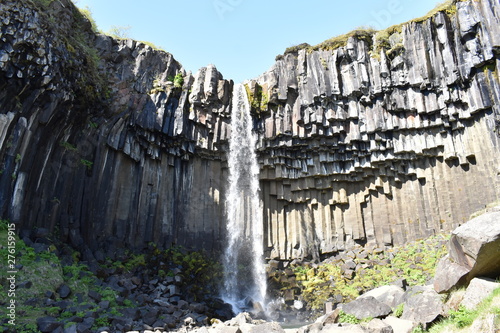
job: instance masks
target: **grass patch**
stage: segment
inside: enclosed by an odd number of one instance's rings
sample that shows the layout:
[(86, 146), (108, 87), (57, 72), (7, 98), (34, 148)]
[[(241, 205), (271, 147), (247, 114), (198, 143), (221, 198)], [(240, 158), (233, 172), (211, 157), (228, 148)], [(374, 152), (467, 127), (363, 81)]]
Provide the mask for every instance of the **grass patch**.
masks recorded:
[(449, 311), (448, 316), (440, 322), (432, 326), (428, 331), (432, 333), (447, 332), (462, 332), (462, 330), (472, 325), (475, 321), (484, 319), (489, 315), (494, 315), (495, 319), (496, 325), (500, 325), (500, 288), (497, 288), (484, 300), (474, 309), (469, 310), (462, 306), (458, 309)]
[[(353, 259), (357, 266), (367, 268), (357, 269), (353, 277), (346, 277), (341, 267), (344, 261), (337, 259), (333, 259), (326, 263), (322, 263), (315, 268), (308, 266), (300, 266), (294, 267), (294, 274), (298, 284), (299, 292), (310, 308), (314, 310), (322, 309), (325, 302), (338, 295), (342, 295), (343, 303), (353, 300), (364, 292), (380, 286), (389, 284), (398, 279), (406, 279), (410, 286), (423, 285), (432, 278), (438, 262), (447, 252), (445, 241), (449, 236), (437, 235), (427, 239), (410, 243), (404, 246), (393, 248), (381, 254), (371, 254), (365, 259)], [(282, 290), (290, 289), (290, 285), (283, 285)]]
[[(306, 43), (301, 44), (287, 48), (283, 55), (293, 54), (297, 55), (300, 50), (306, 50), (309, 52), (321, 50), (334, 50), (341, 47), (345, 47), (349, 38), (352, 37), (359, 40), (363, 40), (368, 44), (371, 49), (371, 54), (378, 59), (381, 49), (389, 50), (392, 55), (401, 51), (401, 46), (394, 48), (389, 43), (389, 37), (395, 33), (402, 33), (402, 26), (412, 23), (419, 23), (431, 18), (439, 12), (443, 12), (449, 16), (455, 15), (457, 11), (456, 7), (456, 3), (464, 0), (448, 0), (437, 5), (425, 15), (400, 24), (394, 25), (386, 29), (378, 31), (370, 27), (361, 27), (342, 35), (333, 37), (319, 44), (312, 46)], [(277, 55), (276, 60), (284, 59), (282, 55)]]
[(267, 111), (269, 102), (269, 96), (263, 91), (263, 87), (256, 83), (255, 84), (253, 92), (248, 84), (244, 85), (246, 90), (248, 99), (251, 107), (253, 111), (258, 113)]

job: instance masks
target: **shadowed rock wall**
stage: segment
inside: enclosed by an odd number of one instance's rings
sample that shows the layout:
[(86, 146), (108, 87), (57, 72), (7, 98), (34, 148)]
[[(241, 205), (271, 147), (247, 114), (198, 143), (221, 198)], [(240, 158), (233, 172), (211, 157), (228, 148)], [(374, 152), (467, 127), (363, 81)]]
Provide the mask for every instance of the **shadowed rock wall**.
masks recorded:
[[(349, 38), (346, 46), (329, 50), (297, 50), (279, 57), (272, 69), (246, 85), (254, 108), (255, 128), (260, 137), (258, 146), (267, 240), (265, 245), (270, 258), (316, 257), (348, 248), (355, 242), (377, 246), (400, 243), (440, 231), (448, 231), (467, 219), (470, 213), (500, 198), (499, 109), (499, 80), (500, 10), (497, 1), (457, 2), (457, 13), (450, 15), (441, 12), (426, 20), (410, 23), (374, 44), (362, 38)], [(224, 238), (224, 194), (228, 175), (226, 157), (233, 81), (225, 80), (212, 64), (193, 74), (185, 71), (172, 55), (133, 40), (118, 40), (96, 33), (69, 1), (53, 1), (48, 8), (25, 0), (4, 0), (0, 5), (0, 170), (0, 215), (17, 223), (19, 230), (45, 226), (73, 245), (111, 253), (118, 247), (141, 248), (151, 241), (167, 246), (174, 244), (210, 250), (219, 249)]]

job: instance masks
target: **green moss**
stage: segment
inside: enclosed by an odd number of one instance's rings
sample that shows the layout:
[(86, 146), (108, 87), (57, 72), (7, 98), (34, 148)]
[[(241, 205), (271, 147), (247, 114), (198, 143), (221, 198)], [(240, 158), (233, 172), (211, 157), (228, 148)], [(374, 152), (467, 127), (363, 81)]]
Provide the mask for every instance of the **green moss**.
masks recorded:
[(352, 37), (358, 40), (362, 40), (366, 42), (370, 45), (372, 44), (372, 38), (376, 31), (371, 28), (359, 28), (343, 35), (337, 36), (329, 39), (319, 44), (312, 47), (310, 51), (323, 50), (334, 50), (338, 48), (346, 46), (348, 39)]
[(184, 81), (184, 79), (181, 72), (180, 72), (178, 73), (177, 73), (173, 80), (174, 86), (176, 88), (182, 88)]
[(249, 85), (245, 83), (245, 87), (250, 105), (253, 111), (258, 113), (267, 111), (269, 102), (269, 97), (263, 90), (262, 86), (256, 83), (253, 92)]
[(346, 46), (349, 38), (352, 37), (359, 40), (365, 40), (370, 46), (372, 43), (372, 38), (375, 32), (375, 30), (371, 28), (359, 28), (345, 34), (338, 36), (333, 37), (321, 43), (314, 46), (310, 46), (309, 44), (305, 43), (300, 44), (296, 46), (290, 47), (286, 49), (284, 55), (289, 54), (297, 54), (301, 50), (305, 49), (309, 52), (320, 50), (334, 50), (338, 48)]
[(404, 311), (404, 303), (399, 304), (394, 310), (393, 308), (393, 315), (398, 318), (400, 318), (402, 315)]
[[(372, 48), (370, 53), (376, 58), (379, 58), (379, 54), (382, 49), (389, 50), (392, 55), (402, 50), (400, 46), (391, 50), (391, 47), (389, 43), (389, 37), (395, 33), (401, 33), (403, 26), (413, 22), (417, 23), (425, 21), (440, 12), (445, 12), (446, 15), (451, 16), (455, 15), (457, 10), (456, 3), (464, 0), (449, 0), (439, 4), (425, 15), (400, 24), (395, 25), (383, 30), (377, 31), (372, 28), (359, 28), (342, 35), (336, 36), (314, 46), (304, 43), (290, 47), (285, 50), (284, 55), (291, 54), (296, 54), (301, 50), (306, 50), (309, 52), (320, 50), (334, 50), (338, 48), (346, 46), (347, 40), (351, 37), (355, 38), (359, 40), (363, 40)], [(276, 60), (282, 59), (283, 55), (277, 55)]]
[(85, 166), (88, 170), (91, 170), (92, 168), (93, 162), (85, 159), (80, 159), (80, 163)]
[(285, 50), (284, 55), (289, 54), (297, 54), (298, 52), (299, 51), (303, 49), (308, 49), (312, 46), (307, 43), (302, 43), (300, 44), (295, 46), (289, 47)]
[(500, 303), (500, 288), (497, 288), (474, 309), (467, 309), (461, 305), (457, 310), (451, 309), (440, 322), (430, 328), (429, 332), (433, 333), (454, 331), (457, 329), (462, 329), (473, 324), (474, 321), (484, 319), (490, 314), (495, 315), (497, 324), (499, 320), (500, 310), (496, 305)]
[(75, 146), (66, 141), (61, 141), (60, 144), (60, 146), (64, 148), (66, 150), (73, 152), (77, 152), (78, 150)]
[(339, 321), (340, 323), (359, 324), (361, 321), (355, 317), (356, 316), (350, 314), (346, 314), (344, 311), (340, 311), (339, 316)]
[(96, 22), (92, 15), (91, 9), (87, 6), (84, 8), (79, 8), (80, 13), (91, 23), (92, 29), (94, 32), (98, 32), (99, 30)]
[[(370, 267), (357, 271), (352, 278), (345, 277), (341, 269), (342, 261), (336, 260), (329, 263), (324, 263), (315, 268), (296, 266), (294, 271), (299, 288), (299, 292), (310, 308), (314, 310), (321, 309), (327, 300), (338, 295), (342, 296), (344, 302), (353, 300), (363, 292), (379, 286), (385, 285), (402, 278), (406, 279), (409, 285), (423, 285), (432, 278), (439, 259), (445, 255), (447, 250), (443, 241), (449, 236), (438, 235), (425, 240), (413, 242), (401, 247), (397, 247), (384, 254), (371, 254), (368, 259), (373, 263)], [(358, 258), (353, 261), (359, 266), (364, 263)], [(283, 290), (291, 287), (287, 285), (283, 285)], [(389, 260), (390, 255), (393, 259)]]
[(54, 0), (33, 0), (33, 2), (37, 5), (42, 6), (44, 8), (48, 8), (50, 5)]

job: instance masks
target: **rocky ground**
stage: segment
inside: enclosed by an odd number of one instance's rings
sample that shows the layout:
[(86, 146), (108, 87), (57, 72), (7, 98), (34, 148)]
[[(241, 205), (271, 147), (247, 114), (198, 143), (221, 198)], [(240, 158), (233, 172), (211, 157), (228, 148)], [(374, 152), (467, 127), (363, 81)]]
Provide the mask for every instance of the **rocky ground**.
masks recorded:
[[(17, 263), (16, 298), (18, 302), (16, 327), (9, 326), (6, 314), (2, 316), (0, 332), (46, 332), (69, 333), (106, 332), (148, 332), (243, 333), (270, 332), (308, 333), (331, 332), (420, 332), (436, 329), (446, 317), (450, 322), (483, 332), (494, 332), (500, 325), (500, 284), (483, 276), (498, 277), (500, 230), (500, 207), (496, 207), (452, 232), (451, 239), (436, 236), (398, 248), (387, 249), (360, 247), (327, 259), (321, 263), (301, 262), (269, 262), (269, 279), (276, 294), (264, 321), (261, 315), (241, 313), (235, 317), (229, 305), (214, 297), (220, 277), (220, 266), (199, 253), (186, 251), (180, 248), (161, 250), (151, 243), (145, 254), (116, 253), (111, 257), (106, 253), (79, 253), (63, 246), (56, 250), (46, 230), (40, 229), (17, 240)], [(9, 303), (8, 294), (3, 293), (0, 301), (3, 309)], [(3, 220), (0, 237), (5, 238), (8, 234)], [(285, 323), (287, 327), (304, 325), (299, 328), (282, 328), (278, 322)], [(7, 285), (7, 277), (3, 274), (0, 278)], [(480, 313), (475, 309), (482, 303)], [(444, 254), (445, 242), (449, 250)], [(433, 272), (438, 267), (435, 279)]]

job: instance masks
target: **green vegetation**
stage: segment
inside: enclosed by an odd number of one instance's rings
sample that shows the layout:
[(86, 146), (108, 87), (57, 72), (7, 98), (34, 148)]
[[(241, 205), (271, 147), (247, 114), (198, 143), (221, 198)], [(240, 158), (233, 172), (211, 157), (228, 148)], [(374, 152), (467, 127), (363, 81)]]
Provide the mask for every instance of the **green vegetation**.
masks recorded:
[[(46, 309), (24, 304), (26, 301), (35, 297), (43, 297), (44, 293), (49, 290), (55, 291), (58, 286), (64, 281), (59, 259), (51, 248), (47, 251), (36, 253), (33, 248), (28, 246), (15, 235), (15, 255), (15, 265), (22, 265), (22, 268), (15, 275), (17, 283), (26, 282), (31, 282), (31, 288), (16, 288), (15, 293), (16, 301), (17, 305), (16, 312), (24, 315), (16, 320), (20, 323), (20, 331), (27, 332), (37, 332), (36, 327), (36, 319), (44, 315)], [(0, 220), (0, 227), (0, 258), (2, 258), (0, 265), (0, 284), (5, 287), (7, 284), (8, 271), (13, 269), (7, 269), (7, 262), (8, 254), (12, 254), (4, 244), (8, 244), (9, 234), (6, 227), (9, 223), (5, 220)], [(3, 288), (0, 294), (0, 302), (7, 302), (8, 298), (7, 290)], [(46, 310), (54, 311), (52, 308)]]
[(179, 72), (174, 76), (171, 75), (167, 77), (167, 81), (166, 83), (162, 82), (161, 77), (159, 74), (153, 81), (153, 87), (150, 91), (149, 94), (154, 94), (167, 91), (168, 89), (170, 92), (172, 86), (177, 92), (180, 92), (183, 86), (184, 82), (184, 78), (182, 73), (180, 72)]
[(88, 170), (91, 170), (93, 165), (93, 162), (90, 161), (85, 159), (80, 159), (80, 163), (85, 166)]
[(84, 8), (79, 8), (80, 13), (91, 23), (92, 30), (95, 32), (98, 32), (99, 30), (96, 22), (92, 15), (91, 9), (87, 6)]
[(64, 148), (66, 150), (72, 152), (78, 152), (78, 149), (72, 144), (66, 141), (61, 141), (60, 144), (60, 146)]
[[(354, 258), (357, 267), (365, 268), (356, 270), (353, 276), (346, 276), (341, 267), (343, 263), (340, 259), (321, 264), (317, 268), (298, 266), (293, 269), (302, 296), (312, 310), (321, 309), (326, 301), (336, 295), (341, 295), (344, 302), (353, 300), (363, 292), (392, 282), (399, 279), (406, 279), (409, 285), (423, 285), (432, 278), (438, 261), (446, 254), (445, 240), (447, 236), (438, 235), (425, 240), (413, 242), (401, 247), (395, 247), (383, 253), (371, 253), (362, 259)], [(283, 285), (281, 289), (289, 289), (291, 285)]]
[(351, 314), (347, 314), (343, 311), (340, 311), (339, 314), (339, 321), (340, 323), (359, 324), (361, 321)]
[(393, 309), (393, 315), (396, 317), (400, 318), (402, 315), (404, 311), (404, 303), (401, 303), (401, 304), (397, 306), (397, 307)]
[(34, 0), (34, 3), (38, 5), (43, 6), (45, 8), (46, 8), (55, 0)]
[[(305, 43), (290, 47), (285, 50), (284, 55), (291, 54), (296, 54), (301, 50), (305, 49), (309, 52), (320, 50), (333, 50), (347, 45), (347, 42), (350, 37), (365, 41), (371, 49), (370, 53), (373, 57), (378, 58), (381, 50), (386, 50), (388, 56), (392, 58), (401, 53), (404, 49), (402, 44), (390, 45), (389, 41), (389, 37), (396, 33), (401, 33), (403, 25), (411, 23), (419, 23), (431, 18), (439, 12), (444, 12), (446, 15), (451, 16), (456, 14), (456, 3), (463, 0), (449, 0), (439, 4), (425, 15), (421, 17), (413, 19), (407, 22), (395, 25), (381, 31), (377, 31), (370, 27), (361, 27), (342, 35), (333, 37), (319, 44), (312, 46)], [(275, 58), (279, 60), (284, 57), (280, 55)]]
[(494, 315), (496, 327), (500, 327), (500, 288), (498, 288), (493, 291), (491, 295), (482, 302), (474, 309), (469, 310), (462, 306), (455, 310), (450, 310), (447, 317), (440, 322), (432, 326), (428, 331), (432, 333), (447, 332), (457, 332), (464, 328), (472, 325), (474, 321), (483, 319), (490, 315)]
[(130, 38), (129, 33), (130, 29), (131, 31), (131, 26), (114, 26), (113, 24), (107, 34), (117, 39), (125, 39)]
[(181, 72), (177, 73), (173, 80), (174, 86), (174, 87), (179, 89), (182, 88), (184, 81), (184, 79)]
[(346, 46), (349, 38), (352, 37), (357, 39), (366, 41), (370, 46), (372, 43), (372, 38), (376, 31), (372, 28), (359, 28), (345, 34), (333, 37), (321, 43), (314, 46), (310, 46), (309, 44), (305, 43), (296, 46), (290, 47), (285, 50), (285, 55), (290, 53), (295, 54), (300, 50), (305, 49), (309, 52), (321, 50), (334, 50), (338, 48)]
[(263, 87), (256, 83), (253, 92), (248, 84), (245, 84), (245, 87), (250, 105), (253, 111), (258, 113), (267, 111), (269, 102), (269, 96), (263, 91)]
[(209, 258), (206, 254), (195, 251), (189, 251), (184, 248), (175, 246), (165, 250), (159, 249), (155, 244), (151, 243), (149, 252), (145, 259), (148, 267), (155, 267), (159, 270), (163, 271), (163, 275), (168, 276), (180, 275), (182, 279), (181, 287), (188, 296), (195, 300), (199, 300), (208, 295), (216, 293), (219, 288), (219, 284), (222, 279), (222, 268), (219, 263)]

